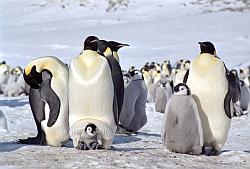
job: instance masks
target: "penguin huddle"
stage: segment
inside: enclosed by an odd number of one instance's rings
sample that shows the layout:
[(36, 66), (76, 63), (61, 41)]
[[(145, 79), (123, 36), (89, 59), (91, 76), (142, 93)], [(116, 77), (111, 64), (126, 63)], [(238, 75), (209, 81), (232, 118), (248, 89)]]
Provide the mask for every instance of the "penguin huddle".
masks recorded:
[(28, 86), (25, 82), (23, 78), (23, 71), (21, 67), (19, 66), (14, 67), (10, 67), (4, 60), (1, 64), (0, 62), (0, 94), (1, 94), (6, 97), (15, 97), (24, 95), (28, 95)]
[[(78, 56), (73, 58), (68, 66), (56, 57), (52, 56), (47, 56), (34, 59), (24, 68), (23, 78), (29, 89), (29, 101), (34, 120), (37, 128), (37, 136), (17, 140), (22, 144), (35, 144), (40, 145), (63, 146), (70, 138), (73, 142), (74, 149), (82, 150), (111, 149), (115, 134), (135, 134), (147, 123), (146, 102), (154, 102), (156, 112), (164, 113), (161, 132), (162, 143), (169, 151), (181, 153), (194, 154), (219, 155), (226, 141), (232, 117), (250, 109), (250, 96), (249, 87), (246, 79), (249, 79), (249, 70), (241, 68), (239, 76), (237, 70), (228, 70), (223, 61), (217, 56), (215, 46), (210, 42), (199, 42), (200, 48), (200, 54), (191, 61), (183, 59), (172, 65), (167, 60), (160, 64), (155, 62), (147, 63), (139, 70), (133, 66), (127, 71), (122, 70), (119, 62), (118, 49), (129, 45), (111, 41), (101, 40), (94, 36), (90, 36), (85, 39), (83, 51)], [(2, 81), (16, 82), (17, 77), (11, 76), (0, 76)], [(0, 122), (7, 130), (7, 122), (0, 110)], [(9, 69), (3, 62), (0, 66), (1, 74)]]

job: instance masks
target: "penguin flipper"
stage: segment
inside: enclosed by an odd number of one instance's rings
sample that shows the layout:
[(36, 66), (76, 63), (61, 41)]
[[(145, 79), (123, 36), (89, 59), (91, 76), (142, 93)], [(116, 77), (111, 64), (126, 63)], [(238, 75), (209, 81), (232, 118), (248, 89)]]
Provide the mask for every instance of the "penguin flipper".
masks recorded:
[(189, 70), (187, 70), (185, 74), (183, 79), (183, 83), (186, 84), (188, 79), (189, 74)]
[(45, 71), (42, 73), (43, 77), (43, 81), (40, 87), (40, 93), (41, 97), (49, 106), (50, 111), (49, 114), (49, 118), (47, 124), (48, 127), (51, 127), (56, 122), (59, 115), (60, 109), (60, 100), (56, 93), (55, 93), (51, 87), (51, 81), (52, 75), (49, 71)]

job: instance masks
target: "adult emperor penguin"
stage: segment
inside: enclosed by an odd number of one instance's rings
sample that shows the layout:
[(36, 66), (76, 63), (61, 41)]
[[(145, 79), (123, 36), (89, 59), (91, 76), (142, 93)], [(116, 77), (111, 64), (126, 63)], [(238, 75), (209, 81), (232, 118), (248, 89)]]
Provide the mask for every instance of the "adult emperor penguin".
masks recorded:
[(197, 105), (194, 100), (190, 95), (190, 91), (187, 85), (180, 83), (174, 87), (174, 94), (171, 98), (167, 104), (164, 116), (164, 119), (162, 127), (162, 139), (163, 143), (167, 148), (169, 150), (174, 152), (192, 154), (201, 154), (202, 150), (203, 142), (203, 134), (202, 125), (198, 110)]
[[(74, 58), (71, 62), (69, 70), (69, 114), (70, 134), (75, 148), (79, 148), (79, 144), (85, 145), (90, 140), (89, 135), (85, 134), (83, 136), (82, 132), (89, 124), (93, 124), (99, 132), (101, 136), (101, 146), (99, 142), (91, 143), (97, 146), (92, 149), (97, 149), (101, 147), (106, 149), (110, 149), (116, 130), (117, 126), (119, 123), (119, 111), (121, 110), (123, 97), (123, 93), (118, 90), (124, 87), (124, 84), (122, 74), (119, 63), (115, 59), (113, 56), (109, 56), (105, 57), (98, 53), (98, 45), (99, 41), (97, 37), (93, 36), (86, 37), (84, 44), (84, 49), (80, 56)], [(107, 50), (107, 43), (104, 43), (100, 50), (100, 54)], [(82, 145), (79, 149), (84, 149), (87, 147)], [(78, 94), (80, 90), (82, 94)]]
[(231, 122), (232, 115), (233, 111), (233, 107), (232, 100), (237, 100), (237, 95), (234, 90), (234, 77), (231, 77), (232, 74), (228, 71), (224, 64), (222, 60), (217, 57), (214, 45), (210, 42), (199, 42), (201, 52), (191, 63), (189, 71), (187, 73), (187, 84), (190, 88), (193, 97), (197, 103), (203, 127), (204, 139), (204, 143), (203, 152), (205, 153), (205, 147), (212, 147), (211, 151), (205, 154), (209, 155), (219, 155), (226, 141)]
[(130, 46), (127, 44), (125, 44), (113, 41), (109, 41), (108, 44), (108, 45), (112, 52), (113, 57), (119, 62), (120, 62), (119, 58), (118, 53), (117, 53), (120, 48), (127, 46)]
[(36, 137), (32, 137), (25, 139), (20, 139), (18, 143), (27, 144), (36, 144), (56, 146), (62, 146), (69, 139), (68, 108), (68, 69), (65, 64), (56, 57), (49, 56), (47, 57), (41, 57), (36, 59), (32, 61), (25, 67), (24, 72), (24, 79), (30, 87), (29, 96), (29, 100), (31, 109), (37, 128), (38, 133)]

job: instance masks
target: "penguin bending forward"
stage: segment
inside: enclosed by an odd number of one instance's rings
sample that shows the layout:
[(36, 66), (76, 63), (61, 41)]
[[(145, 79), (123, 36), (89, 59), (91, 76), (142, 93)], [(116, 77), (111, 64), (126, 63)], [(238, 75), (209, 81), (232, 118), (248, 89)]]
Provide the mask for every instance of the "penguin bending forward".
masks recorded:
[(32, 137), (25, 139), (19, 139), (18, 143), (25, 144), (35, 144), (57, 146), (61, 146), (66, 143), (69, 138), (68, 109), (68, 69), (65, 64), (56, 57), (49, 56), (47, 57), (41, 57), (36, 59), (32, 61), (25, 67), (24, 74), (24, 79), (26, 83), (30, 86), (29, 96), (29, 100), (31, 109), (37, 128), (38, 133), (36, 137)]
[(231, 122), (232, 115), (233, 111), (233, 106), (232, 102), (238, 100), (240, 91), (237, 88), (237, 84), (236, 80), (228, 70), (222, 60), (217, 57), (214, 45), (210, 42), (199, 42), (201, 51), (199, 55), (191, 63), (190, 68), (186, 75), (187, 80), (187, 84), (190, 88), (193, 97), (197, 103), (199, 112), (203, 127), (204, 140), (204, 144), (203, 151), (205, 153), (206, 147), (212, 147), (211, 151), (205, 154), (209, 155), (219, 155), (226, 141)]
[(164, 146), (166, 146), (168, 150), (174, 152), (190, 154), (197, 154), (195, 155), (201, 154), (202, 150), (203, 142), (203, 135), (202, 126), (197, 106), (195, 102), (191, 96), (188, 86), (182, 83), (180, 83), (174, 87), (174, 94), (171, 98), (167, 104), (164, 116), (164, 119), (162, 127), (162, 139)]
[[(96, 149), (101, 148), (110, 149), (116, 130), (117, 126), (119, 123), (119, 110), (121, 110), (123, 97), (123, 92), (118, 90), (124, 88), (124, 84), (120, 66), (113, 56), (105, 57), (101, 54), (98, 53), (98, 47), (99, 39), (93, 35), (86, 38), (84, 45), (84, 49), (80, 56), (74, 58), (71, 62), (69, 70), (69, 113), (70, 135), (73, 141), (74, 147), (82, 150), (89, 149)], [(87, 129), (91, 123), (92, 128), (97, 130), (100, 137), (100, 139), (95, 139), (96, 136), (87, 133)], [(105, 50), (109, 48), (107, 46)]]

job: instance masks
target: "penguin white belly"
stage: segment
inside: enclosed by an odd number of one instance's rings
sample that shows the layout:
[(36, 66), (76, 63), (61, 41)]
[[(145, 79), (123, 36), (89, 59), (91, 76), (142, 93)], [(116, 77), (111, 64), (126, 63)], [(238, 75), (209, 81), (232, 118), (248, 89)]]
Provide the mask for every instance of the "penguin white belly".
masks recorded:
[(105, 58), (98, 58), (94, 64), (96, 64), (90, 68), (86, 65), (82, 65), (78, 63), (77, 58), (72, 61), (70, 70), (69, 79), (69, 103), (70, 117), (69, 122), (71, 127), (76, 121), (87, 118), (94, 119), (107, 122), (108, 124), (112, 124), (112, 126), (116, 126), (114, 121), (113, 108), (114, 88), (111, 76), (111, 73), (109, 65)]
[(60, 99), (60, 111), (57, 119), (53, 126), (49, 127), (47, 125), (48, 122), (50, 109), (48, 104), (45, 101), (45, 108), (44, 106), (45, 112), (45, 119), (41, 123), (44, 133), (45, 131), (46, 136), (46, 140), (49, 145), (57, 146), (61, 146), (64, 143), (69, 139), (69, 124), (68, 119), (69, 121), (68, 112), (68, 92), (67, 94), (68, 88), (68, 84), (67, 86), (68, 80), (68, 70), (57, 70), (61, 72), (59, 73), (61, 74), (56, 77), (52, 78), (51, 85), (51, 87)]
[(224, 109), (224, 100), (228, 91), (228, 84), (227, 80), (225, 76), (225, 69), (223, 63), (216, 62), (214, 66), (209, 69), (205, 68), (206, 72), (202, 70), (204, 68), (198, 69), (194, 68), (190, 70), (190, 74), (188, 78), (187, 84), (190, 88), (192, 95), (195, 100), (197, 104), (201, 119), (203, 128), (204, 140), (204, 145), (208, 145), (215, 144), (216, 148), (220, 149), (224, 146), (227, 136), (231, 121), (227, 116)]

